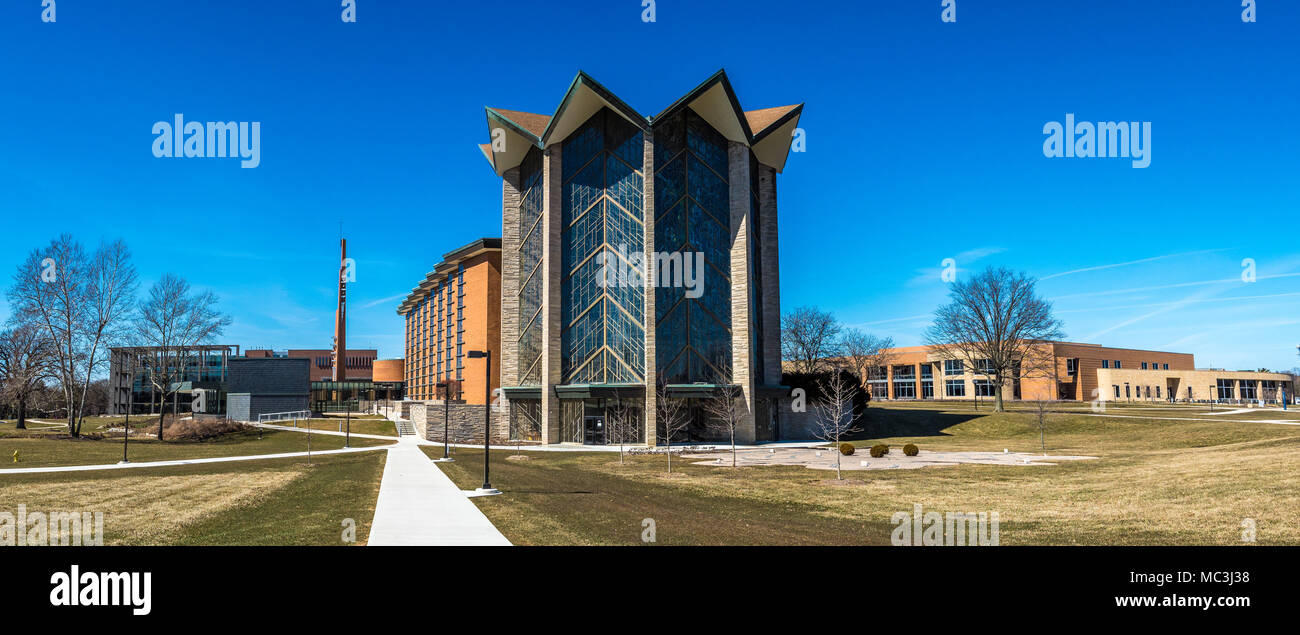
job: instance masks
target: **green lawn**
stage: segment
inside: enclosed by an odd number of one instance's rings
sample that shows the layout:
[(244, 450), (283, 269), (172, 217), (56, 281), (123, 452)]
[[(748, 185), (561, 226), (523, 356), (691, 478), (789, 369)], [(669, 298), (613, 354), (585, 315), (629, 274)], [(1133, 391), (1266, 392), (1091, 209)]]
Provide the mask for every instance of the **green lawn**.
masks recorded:
[[(116, 463), (122, 459), (122, 438), (89, 436), (75, 439), (68, 437), (65, 428), (46, 430), (16, 430), (13, 421), (0, 423), (0, 469)], [(250, 429), (205, 441), (158, 441), (143, 437), (133, 437), (128, 444), (128, 459), (139, 462), (307, 451), (308, 434), (298, 432), (263, 430), (260, 436), (256, 430)], [(344, 437), (313, 433), (309, 442), (313, 451), (343, 448)], [(387, 444), (384, 440), (353, 437), (350, 442), (353, 448)], [(140, 431), (156, 429), (141, 423)], [(18, 463), (12, 459), (15, 450), (19, 453)], [(88, 422), (84, 427), (88, 432), (92, 427)], [(138, 429), (133, 417), (132, 430)]]
[[(1254, 519), (1260, 544), (1300, 544), (1295, 502), (1300, 499), (1300, 427), (1227, 421), (1168, 421), (1087, 416), (1078, 410), (1049, 416), (1046, 440), (1049, 454), (1083, 454), (1099, 459), (1029, 467), (966, 465), (908, 470), (849, 471), (839, 483), (832, 472), (780, 466), (700, 466), (674, 460), (675, 476), (666, 476), (664, 456), (630, 457), (624, 466), (610, 453), (494, 451), (491, 482), (506, 494), (474, 501), (515, 544), (641, 544), (642, 519), (654, 519), (660, 544), (888, 544), (894, 512), (911, 512), (914, 503), (939, 512), (999, 512), (1002, 544), (1239, 544), (1243, 519)], [(991, 404), (962, 404), (871, 405), (865, 430), (855, 438), (859, 448), (883, 441), (898, 449), (908, 441), (928, 450), (1039, 451), (1039, 434), (1025, 404), (1014, 404), (1015, 413), (991, 414)], [(481, 452), (460, 452), (455, 463), (440, 465), (461, 488), (470, 489), (481, 483)], [(505, 459), (518, 453), (530, 457), (523, 462)], [(424, 448), (431, 456), (440, 455), (440, 448)]]
[[(365, 415), (361, 417), (352, 417), (350, 424), (351, 433), (379, 435), (397, 437), (397, 431), (394, 423), (384, 418), (371, 415)], [(346, 419), (342, 417), (313, 418), (307, 421), (298, 421), (297, 426), (301, 428), (309, 425), (314, 430), (341, 432), (348, 430), (349, 425)], [(292, 421), (276, 422), (276, 425), (294, 426)]]
[(384, 451), (317, 457), (309, 467), (301, 458), (125, 470), (104, 470), (91, 472), (0, 475), (4, 511), (13, 511), (21, 503), (30, 511), (76, 511), (103, 512), (105, 545), (343, 545), (344, 519), (355, 520), (357, 545), (364, 543), (369, 533), (386, 455)]

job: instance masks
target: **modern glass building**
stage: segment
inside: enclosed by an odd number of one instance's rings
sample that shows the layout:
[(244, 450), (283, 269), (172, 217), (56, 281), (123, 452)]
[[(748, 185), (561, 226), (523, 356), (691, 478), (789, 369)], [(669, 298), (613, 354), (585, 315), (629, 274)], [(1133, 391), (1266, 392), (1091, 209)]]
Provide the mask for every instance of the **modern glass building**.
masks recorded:
[[(699, 400), (725, 384), (741, 388), (745, 423), (737, 433), (742, 442), (780, 438), (780, 355), (776, 175), (784, 169), (802, 105), (743, 111), (725, 73), (720, 71), (654, 117), (643, 116), (584, 73), (578, 74), (552, 115), (487, 108), (490, 142), (481, 146), (503, 186), (501, 382), (506, 399), (511, 437), (545, 442), (610, 443), (611, 412), (631, 413), (637, 423), (630, 431), (618, 426), (628, 441), (656, 444), (665, 436), (655, 417), (657, 384), (664, 383), (670, 395)], [(694, 424), (682, 436), (697, 439), (716, 437), (696, 407)]]

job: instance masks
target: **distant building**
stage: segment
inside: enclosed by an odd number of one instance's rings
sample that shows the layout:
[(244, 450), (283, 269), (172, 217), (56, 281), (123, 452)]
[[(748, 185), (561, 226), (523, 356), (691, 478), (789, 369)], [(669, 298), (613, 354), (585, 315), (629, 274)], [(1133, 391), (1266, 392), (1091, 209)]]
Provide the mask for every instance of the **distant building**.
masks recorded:
[[(280, 357), (293, 359), (301, 358), (310, 360), (311, 381), (332, 381), (334, 378), (333, 349), (292, 349), (281, 351), (275, 351), (267, 349), (248, 349), (245, 353), (245, 358), (265, 358)], [(374, 366), (379, 352), (375, 349), (354, 349), (345, 351), (343, 368), (344, 380), (356, 380), (369, 381), (373, 379)]]
[[(1241, 371), (1197, 370), (1193, 354), (1149, 350), (1114, 348), (1085, 343), (1049, 342), (1030, 349), (1032, 361), (1022, 364), (1020, 372), (1003, 382), (1003, 398), (1009, 400), (1136, 401), (1179, 401), (1276, 402), (1283, 393), (1293, 398), (1297, 379), (1290, 374)], [(956, 400), (995, 397), (994, 381), (977, 360), (973, 368), (968, 360), (947, 359), (925, 346), (888, 349), (888, 365), (861, 369), (873, 400)]]
[[(164, 363), (174, 365), (178, 363), (175, 359), (160, 360), (159, 347), (116, 347), (109, 350), (109, 400), (108, 413), (112, 415), (130, 414), (156, 414), (162, 410), (169, 410), (173, 404), (165, 401), (166, 396), (150, 378)], [(224, 414), (226, 390), (230, 361), (240, 356), (240, 347), (236, 345), (202, 345), (189, 348), (179, 357), (185, 368), (183, 376), (179, 377), (175, 404), (178, 411), (189, 412), (194, 389), (209, 391), (204, 400), (206, 414)]]
[(232, 420), (256, 422), (261, 414), (306, 411), (310, 409), (310, 398), (309, 361), (301, 358), (239, 358), (230, 360), (227, 387), (227, 416)]

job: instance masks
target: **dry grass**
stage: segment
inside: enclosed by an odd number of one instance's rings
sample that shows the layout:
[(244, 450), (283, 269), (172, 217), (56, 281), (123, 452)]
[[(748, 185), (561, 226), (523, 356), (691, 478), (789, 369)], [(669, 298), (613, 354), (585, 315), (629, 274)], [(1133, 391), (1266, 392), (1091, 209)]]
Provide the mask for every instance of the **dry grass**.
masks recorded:
[(170, 476), (126, 476), (109, 480), (95, 478), (49, 483), (3, 484), (5, 503), (0, 503), (0, 510), (23, 503), (31, 511), (104, 512), (104, 537), (106, 545), (121, 544), (145, 545), (166, 543), (177, 532), (199, 520), (239, 505), (250, 504), (266, 497), (301, 475), (301, 470), (287, 469), (274, 471), (262, 471), (234, 478), (227, 474), (193, 474)]
[[(1296, 502), (1300, 500), (1300, 427), (1227, 421), (1170, 421), (1090, 417), (1078, 412), (1050, 415), (1047, 436), (1048, 453), (1092, 455), (1100, 459), (1037, 467), (969, 465), (903, 470), (846, 472), (844, 485), (828, 485), (826, 472), (797, 467), (767, 466), (746, 467), (673, 465), (679, 476), (666, 478), (663, 456), (631, 456), (622, 467), (606, 453), (532, 453), (530, 462), (508, 462), (494, 454), (492, 480), (506, 495), (475, 501), (510, 540), (520, 544), (638, 544), (642, 518), (655, 518), (661, 544), (888, 544), (894, 512), (910, 512), (917, 502), (930, 512), (999, 512), (1002, 544), (1131, 545), (1241, 544), (1241, 521), (1255, 519), (1260, 544), (1300, 544)], [(967, 405), (873, 407), (867, 437), (854, 442), (860, 448), (881, 442), (897, 447), (911, 441), (928, 450), (1039, 451), (1038, 433), (1027, 413), (975, 412)], [(481, 457), (468, 454), (440, 467), (467, 488), (481, 472)]]
[[(0, 511), (16, 512), (21, 503), (30, 511), (104, 512), (104, 544), (125, 545), (336, 545), (364, 543), (369, 532), (386, 454), (381, 451), (316, 458), (310, 467), (295, 458), (129, 470), (107, 470), (87, 472), (0, 475)], [(341, 538), (343, 518), (355, 520), (357, 543), (344, 543)]]

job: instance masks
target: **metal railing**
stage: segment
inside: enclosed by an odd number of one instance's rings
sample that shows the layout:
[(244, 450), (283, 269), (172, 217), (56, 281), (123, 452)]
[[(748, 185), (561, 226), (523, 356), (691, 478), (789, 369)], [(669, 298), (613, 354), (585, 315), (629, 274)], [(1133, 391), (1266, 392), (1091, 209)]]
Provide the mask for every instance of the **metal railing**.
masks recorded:
[(301, 419), (306, 420), (311, 418), (311, 411), (291, 411), (293, 412), (269, 413), (262, 413), (258, 415), (258, 423), (264, 423), (293, 420), (297, 426), (297, 420)]

